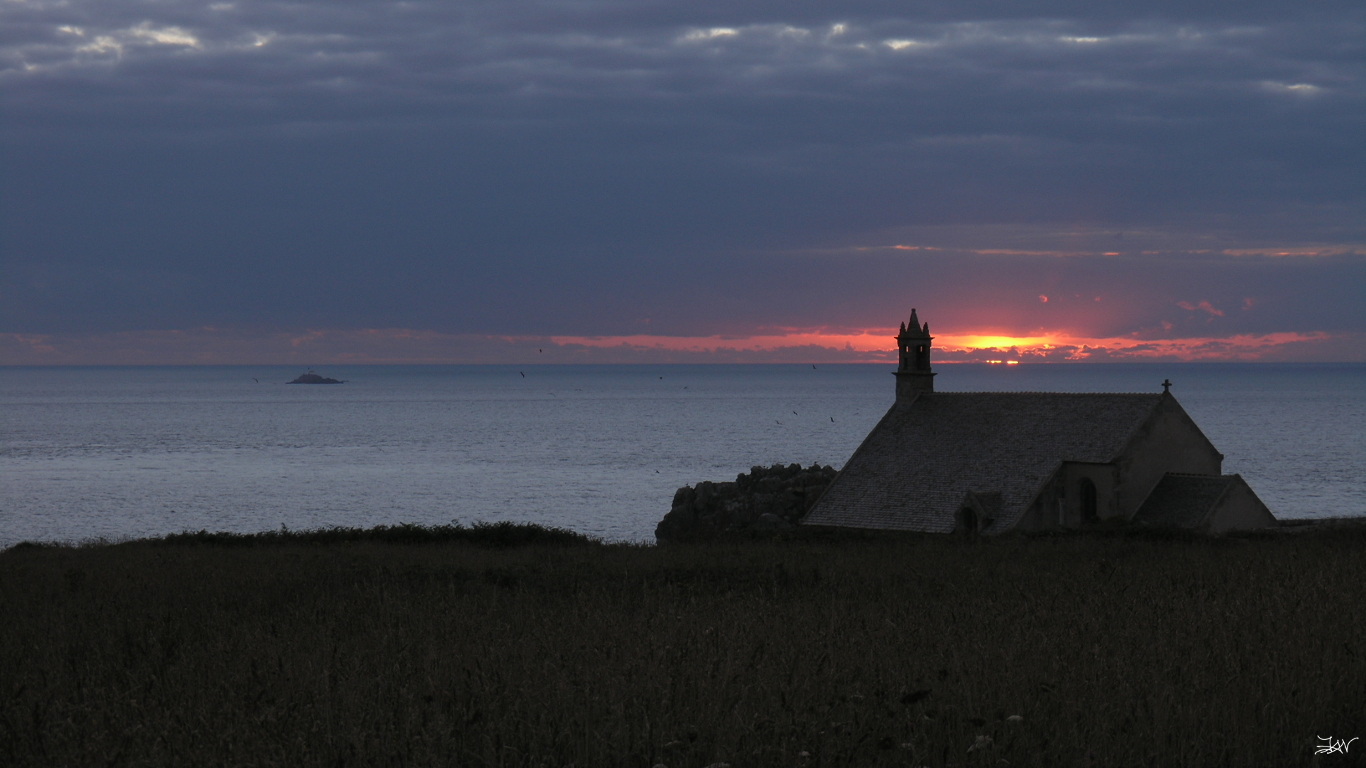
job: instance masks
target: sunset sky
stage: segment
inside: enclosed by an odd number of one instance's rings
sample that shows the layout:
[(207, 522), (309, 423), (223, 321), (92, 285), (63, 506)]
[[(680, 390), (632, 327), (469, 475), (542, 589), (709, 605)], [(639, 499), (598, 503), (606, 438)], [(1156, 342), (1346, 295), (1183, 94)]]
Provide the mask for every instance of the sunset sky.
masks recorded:
[(1366, 361), (1366, 4), (1344, 2), (933, 2), (761, 0), (463, 0), (459, 2), (0, 0), (0, 364), (483, 362), (847, 362), (889, 360), (896, 326), (916, 308), (936, 337), (936, 359)]

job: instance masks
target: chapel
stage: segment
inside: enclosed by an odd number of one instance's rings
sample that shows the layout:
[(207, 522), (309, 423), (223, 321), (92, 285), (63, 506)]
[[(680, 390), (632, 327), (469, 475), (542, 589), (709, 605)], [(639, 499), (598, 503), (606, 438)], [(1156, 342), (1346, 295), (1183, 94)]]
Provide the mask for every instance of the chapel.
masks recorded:
[(1177, 402), (1167, 381), (1157, 393), (936, 392), (931, 364), (932, 336), (914, 310), (896, 338), (899, 352), (894, 403), (861, 444), (801, 523), (808, 526), (969, 534), (1130, 524), (1218, 533), (1267, 527), (1277, 521), (1240, 475), (1222, 475), (1222, 455)]

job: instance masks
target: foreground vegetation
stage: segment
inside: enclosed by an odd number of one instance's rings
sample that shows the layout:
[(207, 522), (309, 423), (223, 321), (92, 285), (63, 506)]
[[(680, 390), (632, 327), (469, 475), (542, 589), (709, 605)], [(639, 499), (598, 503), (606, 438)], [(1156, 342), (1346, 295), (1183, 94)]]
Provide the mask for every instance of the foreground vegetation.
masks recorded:
[[(1366, 737), (1366, 630), (1357, 612), (1366, 604), (1366, 535), (1360, 529), (1220, 540), (1109, 535), (962, 540), (931, 537), (728, 542), (659, 548), (601, 544), (567, 533), (521, 526), (427, 529), (404, 526), (373, 531), (282, 532), (255, 537), (191, 534), (152, 541), (80, 547), (19, 546), (0, 555), (0, 765), (603, 766), (701, 768), (721, 761), (736, 766), (1309, 765), (1320, 736)], [(1327, 755), (1321, 765), (1348, 765), (1356, 756)]]

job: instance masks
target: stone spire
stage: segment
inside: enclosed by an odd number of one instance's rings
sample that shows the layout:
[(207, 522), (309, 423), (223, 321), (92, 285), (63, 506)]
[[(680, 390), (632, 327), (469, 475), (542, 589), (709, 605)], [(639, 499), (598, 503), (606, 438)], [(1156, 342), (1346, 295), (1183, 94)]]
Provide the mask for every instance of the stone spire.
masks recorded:
[(899, 364), (895, 374), (897, 379), (896, 398), (898, 404), (909, 403), (919, 394), (925, 392), (933, 392), (933, 378), (935, 374), (931, 368), (931, 354), (932, 338), (929, 333), (928, 323), (921, 324), (914, 307), (909, 322), (901, 325), (900, 331), (896, 339), (899, 351)]

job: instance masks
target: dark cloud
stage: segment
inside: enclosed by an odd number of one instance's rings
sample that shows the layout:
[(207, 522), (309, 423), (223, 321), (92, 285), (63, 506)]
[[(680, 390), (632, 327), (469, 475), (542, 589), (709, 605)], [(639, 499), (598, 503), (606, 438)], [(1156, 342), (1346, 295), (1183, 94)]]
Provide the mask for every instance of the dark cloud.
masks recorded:
[(600, 334), (683, 334), (886, 324), (886, 312), (938, 302), (948, 321), (1156, 335), (1363, 330), (1364, 320), (1363, 69), (1366, 11), (1348, 1), (1300, 8), (1281, 3), (892, 3), (681, 3), (43, 2), (11, 0), (0, 9), (0, 163), (0, 333), (88, 332), (221, 326), (422, 328), (449, 333)]

